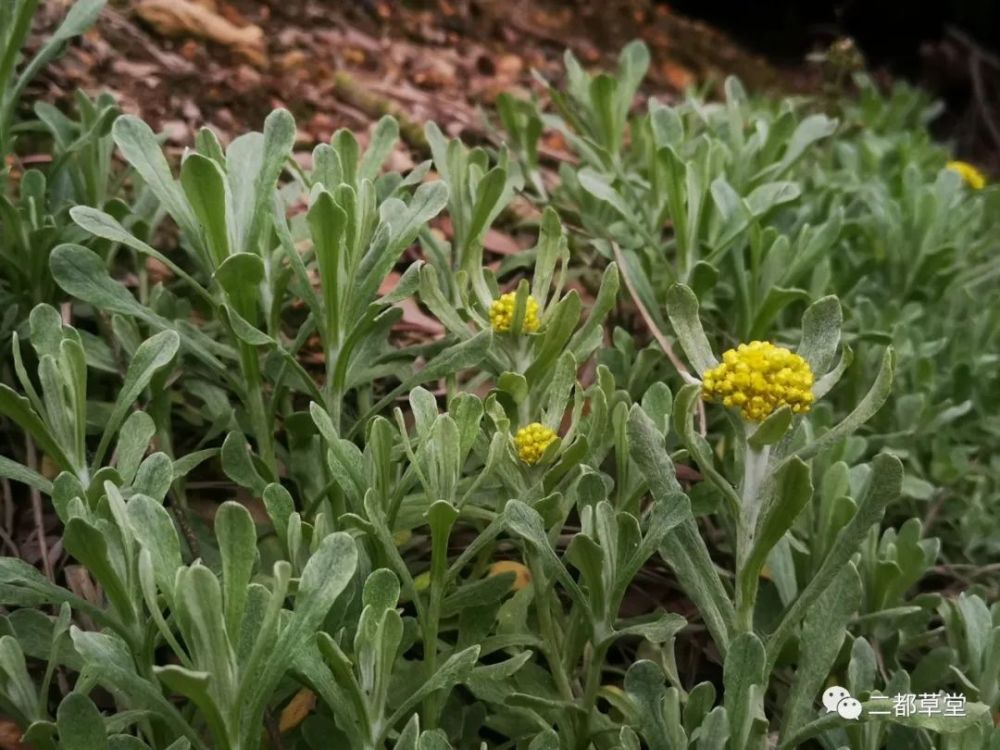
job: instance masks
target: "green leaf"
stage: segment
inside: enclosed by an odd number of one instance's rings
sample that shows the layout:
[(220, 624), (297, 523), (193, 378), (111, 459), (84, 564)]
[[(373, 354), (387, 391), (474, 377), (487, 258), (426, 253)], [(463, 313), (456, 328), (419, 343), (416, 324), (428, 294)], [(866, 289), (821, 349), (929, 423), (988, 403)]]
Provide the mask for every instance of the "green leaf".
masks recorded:
[(487, 356), (492, 340), (492, 329), (486, 329), (468, 339), (449, 346), (431, 359), (424, 368), (415, 373), (385, 396), (362, 417), (351, 430), (351, 434), (372, 415), (376, 414), (394, 401), (399, 394), (410, 391), (419, 384), (455, 374), (460, 371), (480, 364)]
[(630, 624), (615, 631), (615, 638), (627, 635), (634, 635), (642, 637), (652, 643), (659, 644), (669, 643), (677, 634), (687, 626), (687, 619), (675, 613), (663, 613), (646, 622)]
[[(72, 471), (78, 469), (62, 449), (27, 399), (19, 395), (5, 384), (0, 384), (0, 415), (6, 416), (17, 424), (28, 433), (42, 450), (56, 461), (60, 468)], [(10, 462), (14, 466), (8, 466), (6, 470), (14, 472), (17, 465)], [(27, 473), (24, 478), (32, 478)]]
[(750, 330), (750, 337), (755, 339), (766, 335), (768, 330), (782, 310), (793, 302), (810, 299), (810, 295), (802, 289), (784, 288), (774, 286), (769, 289), (754, 318)]
[(763, 700), (763, 690), (766, 686), (765, 657), (764, 646), (754, 633), (742, 633), (733, 640), (725, 660), (723, 681), (724, 685), (724, 703), (731, 730), (731, 736), (738, 748), (754, 747), (755, 723), (762, 716)]
[[(61, 24), (48, 37), (43, 45), (21, 72), (16, 81), (5, 94), (3, 103), (17, 102), (26, 85), (53, 59), (64, 49), (66, 42), (82, 34), (95, 23), (106, 0), (80, 0), (71, 6)], [(5, 59), (0, 65), (0, 75), (5, 79), (9, 73), (13, 72), (19, 40), (16, 36), (3, 40), (11, 45), (10, 50), (4, 50)], [(25, 3), (22, 7), (30, 12), (37, 5)], [(5, 23), (9, 11), (5, 7), (4, 12)], [(8, 123), (0, 123), (0, 127), (6, 129)], [(10, 85), (7, 79), (3, 81), (5, 88)]]
[(794, 455), (804, 460), (811, 458), (826, 448), (839, 442), (854, 432), (878, 412), (887, 399), (891, 391), (896, 356), (890, 347), (884, 354), (878, 375), (867, 393), (851, 413), (839, 423), (817, 438), (795, 452)]
[(220, 166), (215, 160), (197, 153), (192, 153), (185, 158), (181, 167), (180, 182), (189, 203), (203, 230), (205, 243), (213, 262), (212, 267), (219, 267), (231, 253), (227, 216), (227, 200), (225, 176)]
[(169, 456), (162, 452), (156, 452), (147, 457), (140, 465), (133, 482), (133, 488), (135, 492), (146, 494), (160, 502), (164, 500), (174, 480), (174, 468)]
[(250, 490), (255, 497), (261, 497), (268, 483), (258, 472), (251, 458), (250, 448), (243, 433), (233, 431), (228, 434), (223, 444), (221, 455), (222, 467), (225, 475), (241, 486)]
[(791, 632), (824, 592), (834, 581), (843, 568), (856, 552), (872, 527), (881, 521), (887, 505), (899, 496), (901, 488), (903, 469), (899, 459), (887, 453), (881, 453), (872, 460), (871, 471), (865, 491), (852, 518), (839, 532), (830, 550), (819, 569), (799, 596), (786, 612), (778, 626), (768, 640), (767, 648), (769, 665), (773, 665)]
[(646, 660), (641, 660), (633, 663), (625, 674), (624, 689), (636, 706), (636, 714), (638, 718), (638, 729), (651, 750), (673, 750), (676, 746), (671, 742), (671, 738), (678, 728), (669, 726), (664, 705), (666, 697), (666, 677), (662, 670), (656, 663)]
[(289, 518), (295, 511), (294, 501), (288, 490), (278, 483), (271, 483), (266, 486), (262, 494), (265, 507), (273, 523), (276, 535), (283, 545), (287, 545), (287, 534)]
[(261, 283), (265, 276), (264, 263), (260, 257), (251, 253), (239, 252), (228, 256), (218, 267), (215, 273), (215, 278), (230, 297), (234, 300), (241, 300), (255, 294), (257, 285)]
[(749, 445), (754, 449), (759, 451), (765, 446), (775, 444), (783, 438), (791, 423), (793, 415), (790, 408), (786, 404), (768, 416), (754, 431), (748, 438)]
[(180, 542), (171, 517), (162, 504), (144, 495), (135, 495), (125, 504), (131, 532), (143, 548), (150, 552), (158, 588), (172, 600), (176, 573), (182, 565)]
[(466, 231), (466, 236), (460, 239), (467, 244), (479, 243), (492, 221), (503, 207), (503, 200), (507, 179), (507, 171), (500, 167), (494, 167), (480, 180), (476, 190), (476, 199), (472, 210), (470, 222)]
[[(39, 473), (13, 461), (6, 457), (0, 455), (0, 477), (20, 482), (47, 495), (52, 495), (52, 483)], [(0, 391), (0, 413), (7, 413), (3, 410), (2, 401), (5, 395)]]
[(71, 637), (75, 648), (80, 654), (91, 674), (107, 688), (128, 699), (127, 705), (145, 708), (155, 713), (158, 718), (176, 733), (185, 736), (197, 750), (207, 750), (199, 735), (187, 722), (173, 704), (161, 694), (159, 687), (135, 674), (133, 662), (126, 644), (118, 637), (105, 633), (82, 631), (74, 626), (71, 630)]
[(296, 127), (294, 119), (287, 110), (278, 108), (272, 111), (265, 120), (264, 129), (262, 162), (254, 184), (253, 200), (250, 219), (240, 250), (254, 253), (258, 252), (258, 243), (260, 235), (270, 216), (270, 208), (276, 183), (284, 167), (286, 161), (290, 158), (296, 135)]
[(840, 303), (837, 297), (831, 295), (819, 299), (806, 310), (802, 322), (802, 336), (797, 353), (807, 361), (817, 379), (831, 369), (840, 340), (843, 317)]
[(716, 699), (716, 688), (712, 682), (707, 681), (696, 684), (689, 692), (683, 711), (683, 721), (686, 732), (690, 735), (704, 722), (707, 715), (715, 705)]
[(307, 638), (313, 638), (321, 623), (354, 575), (358, 562), (358, 553), (355, 541), (346, 533), (339, 532), (325, 536), (307, 563), (300, 577), (293, 615), (275, 643), (263, 627), (249, 659), (242, 666), (241, 673), (251, 678), (242, 682), (239, 700), (247, 707), (241, 733), (248, 743), (250, 736), (259, 737), (260, 725), (266, 704), (291, 663), (293, 655)]
[(393, 149), (399, 137), (399, 125), (395, 118), (390, 115), (384, 115), (376, 124), (371, 134), (368, 146), (358, 168), (358, 180), (375, 180), (383, 164)]
[(695, 405), (701, 394), (701, 386), (697, 384), (689, 384), (682, 387), (676, 396), (673, 416), (674, 426), (684, 446), (694, 458), (703, 474), (708, 477), (712, 484), (721, 491), (729, 506), (730, 512), (735, 519), (742, 511), (743, 500), (727, 478), (716, 469), (714, 454), (706, 438), (695, 431), (693, 422)]
[(155, 423), (149, 415), (142, 411), (135, 411), (129, 415), (122, 425), (119, 431), (115, 452), (116, 458), (116, 467), (125, 485), (131, 484), (153, 437), (156, 431)]
[(112, 130), (113, 137), (124, 157), (133, 167), (160, 202), (181, 228), (192, 240), (197, 241), (200, 237), (196, 220), (185, 198), (183, 191), (174, 179), (158, 140), (149, 127), (142, 119), (131, 115), (123, 115), (116, 120)]
[(551, 310), (551, 314), (547, 313), (543, 332), (536, 339), (536, 351), (534, 360), (525, 372), (525, 376), (529, 382), (535, 382), (551, 369), (553, 365), (564, 352), (564, 348), (570, 339), (579, 320), (582, 309), (582, 303), (577, 292), (573, 290), (557, 303)]
[[(143, 321), (159, 330), (175, 328), (172, 322), (154, 313), (134, 299), (123, 285), (111, 279), (101, 258), (88, 249), (79, 245), (64, 244), (56, 247), (50, 256), (50, 267), (53, 277), (62, 289), (72, 296), (107, 312), (114, 312)], [(179, 323), (176, 327), (184, 332), (183, 343), (186, 349), (217, 372), (225, 371), (225, 367), (214, 354), (219, 351), (206, 345), (204, 334), (199, 335), (198, 330)]]
[(217, 745), (224, 745), (230, 741), (220, 711), (211, 693), (210, 687), (212, 675), (207, 672), (190, 670), (177, 665), (153, 666), (154, 672), (159, 680), (172, 691), (189, 699), (196, 706), (210, 728)]
[(725, 750), (730, 736), (728, 716), (724, 707), (720, 706), (714, 709), (707, 715), (700, 728), (700, 735), (697, 746), (698, 750)]
[(673, 410), (673, 395), (669, 387), (664, 382), (654, 382), (643, 395), (641, 403), (643, 409), (650, 418), (654, 422), (661, 433), (666, 434), (669, 428), (671, 415)]
[[(971, 702), (966, 703), (964, 716), (945, 716), (941, 714), (928, 715), (916, 713), (909, 716), (897, 716), (893, 713), (893, 698), (880, 698), (862, 702), (862, 714), (858, 720), (849, 720), (841, 718), (836, 712), (830, 712), (804, 726), (795, 734), (784, 740), (779, 747), (783, 750), (801, 747), (810, 739), (830, 731), (859, 725), (884, 723), (917, 729), (925, 729), (939, 734), (950, 735), (959, 734), (975, 726), (988, 727), (991, 720), (989, 707), (981, 703)], [(873, 710), (883, 712), (888, 711), (888, 715), (870, 715)]]
[(85, 613), (99, 622), (107, 624), (110, 618), (103, 608), (99, 608), (47, 580), (35, 567), (18, 558), (0, 557), (0, 603), (25, 607), (36, 607), (43, 604), (60, 604), (67, 601), (75, 610)]
[(776, 206), (796, 200), (801, 194), (801, 188), (797, 183), (784, 181), (767, 183), (761, 185), (752, 191), (745, 199), (745, 203), (752, 216), (756, 218), (762, 217)]
[(65, 244), (55, 247), (50, 257), (50, 265), (53, 276), (61, 288), (70, 295), (110, 312), (116, 312), (154, 324), (161, 328), (170, 328), (169, 322), (149, 311), (134, 298), (123, 285), (115, 282), (109, 276), (102, 260), (96, 253), (80, 245)]
[(583, 168), (577, 175), (581, 187), (595, 197), (607, 203), (619, 213), (622, 217), (635, 219), (633, 213), (621, 196), (619, 192), (612, 187), (603, 176), (590, 168)]
[(753, 545), (739, 575), (739, 584), (746, 600), (752, 600), (760, 573), (769, 553), (792, 526), (798, 516), (813, 497), (810, 465), (797, 459), (780, 470), (774, 483), (772, 499), (764, 509), (756, 525)]
[(126, 415), (154, 375), (174, 358), (180, 346), (180, 338), (175, 331), (161, 331), (142, 343), (136, 351), (131, 360), (113, 409), (109, 416), (94, 458), (93, 467), (99, 467), (112, 438), (124, 420)]
[(518, 500), (509, 500), (504, 508), (503, 517), (508, 528), (526, 541), (540, 556), (550, 575), (558, 577), (574, 599), (583, 607), (587, 606), (588, 600), (576, 582), (570, 575), (561, 561), (552, 548), (545, 531), (543, 519), (535, 509)]
[(812, 144), (830, 136), (837, 130), (838, 121), (821, 114), (814, 114), (805, 118), (798, 124), (789, 141), (782, 156), (781, 161), (766, 168), (753, 178), (755, 181), (765, 175), (770, 178), (780, 177), (797, 162)]
[[(428, 695), (437, 691), (449, 689), (455, 685), (461, 683), (467, 679), (478, 659), (480, 649), (479, 645), (470, 647), (451, 655), (443, 665), (432, 675), (411, 693), (405, 697), (403, 701), (386, 723), (386, 727), (383, 731), (383, 735)], [(381, 739), (375, 744), (381, 744)]]
[(241, 504), (230, 501), (220, 506), (215, 519), (215, 529), (222, 561), (223, 598), (226, 627), (232, 642), (238, 641), (249, 584), (256, 555), (257, 534), (255, 526), (248, 510)]
[(78, 516), (70, 519), (65, 528), (63, 538), (66, 550), (81, 563), (85, 566), (102, 587), (117, 613), (125, 623), (133, 622), (136, 614), (130, 592), (113, 564), (105, 533)]
[(799, 659), (791, 692), (784, 706), (782, 738), (793, 734), (816, 714), (814, 706), (843, 643), (849, 621), (861, 603), (861, 580), (852, 562), (848, 562), (806, 615), (800, 637)]
[(149, 746), (137, 737), (132, 735), (122, 734), (116, 734), (108, 736), (108, 750), (150, 750)]
[(691, 289), (682, 284), (675, 284), (667, 291), (667, 310), (670, 321), (681, 345), (689, 361), (695, 370), (696, 377), (700, 377), (707, 371), (715, 367), (718, 363), (702, 327), (700, 318), (698, 301)]
[(57, 724), (60, 740), (60, 746), (66, 750), (101, 750), (108, 747), (106, 730), (102, 716), (90, 698), (80, 692), (71, 692), (60, 703), (57, 710)]
[[(448, 185), (442, 180), (420, 184), (405, 210), (390, 219), (391, 233), (390, 243), (385, 257), (394, 263), (400, 253), (415, 240), (420, 230), (447, 206), (449, 191)], [(386, 267), (381, 262), (374, 266), (379, 270), (372, 275), (380, 281), (392, 266)], [(383, 203), (383, 213), (387, 204)]]
[[(693, 516), (690, 516), (678, 527), (669, 532), (660, 548), (660, 553), (673, 569), (685, 591), (697, 605), (716, 643), (723, 652), (727, 648), (735, 619), (734, 607), (723, 585)], [(655, 502), (668, 505), (672, 496), (682, 494), (673, 464), (666, 451), (662, 435), (640, 406), (636, 405), (629, 411), (628, 434), (632, 455), (648, 485)]]
[(18, 640), (10, 635), (0, 636), (0, 684), (3, 688), (3, 706), (10, 706), (19, 714), (18, 719), (23, 723), (34, 721), (44, 713), (39, 705), (36, 689), (27, 669), (25, 655)]
[(212, 301), (201, 285), (182, 268), (170, 258), (136, 237), (118, 222), (113, 216), (94, 208), (82, 205), (71, 208), (70, 214), (76, 224), (94, 235), (114, 242), (123, 244), (142, 254), (155, 259), (162, 263), (172, 272), (187, 283), (193, 291), (211, 305)]

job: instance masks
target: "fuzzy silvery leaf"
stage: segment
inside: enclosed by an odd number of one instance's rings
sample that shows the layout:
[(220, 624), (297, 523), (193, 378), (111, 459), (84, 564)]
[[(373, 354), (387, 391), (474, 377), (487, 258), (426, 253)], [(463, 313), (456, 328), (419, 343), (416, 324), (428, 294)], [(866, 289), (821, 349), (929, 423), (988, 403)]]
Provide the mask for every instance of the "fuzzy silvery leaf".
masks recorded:
[(108, 747), (107, 736), (103, 718), (94, 703), (84, 694), (77, 692), (71, 692), (60, 702), (56, 714), (61, 747), (67, 750), (102, 750)]
[(843, 567), (855, 553), (872, 526), (880, 521), (888, 504), (898, 497), (900, 491), (903, 471), (899, 458), (882, 452), (872, 460), (872, 471), (857, 511), (847, 524), (838, 534), (829, 552), (820, 567), (800, 595), (784, 614), (781, 621), (768, 640), (768, 663), (773, 665), (781, 649), (793, 630), (827, 588), (832, 584)]
[(127, 705), (153, 711), (175, 734), (185, 736), (197, 750), (208, 750), (197, 732), (191, 727), (172, 703), (163, 696), (158, 686), (137, 675), (127, 646), (119, 637), (105, 633), (88, 632), (72, 627), (71, 634), (74, 646), (80, 654), (88, 668), (104, 686), (128, 698)]
[(765, 649), (759, 638), (753, 633), (745, 632), (734, 638), (726, 655), (724, 674), (724, 703), (732, 735), (740, 747), (752, 747), (765, 727), (761, 727), (763, 716), (763, 689), (766, 685), (767, 675), (765, 668)]
[(681, 284), (676, 284), (667, 292), (667, 311), (672, 325), (685, 354), (699, 376), (718, 364), (701, 324), (698, 301), (691, 289)]
[(224, 618), (231, 641), (237, 642), (246, 602), (248, 586), (256, 557), (257, 532), (248, 510), (241, 504), (230, 501), (220, 505), (215, 518), (215, 528), (222, 564)]
[[(725, 590), (708, 550), (692, 516), (667, 535), (659, 552), (673, 569), (686, 593), (697, 603), (716, 642), (723, 651), (727, 647), (735, 615), (732, 602)], [(657, 502), (667, 504), (671, 495), (682, 494), (673, 465), (666, 451), (662, 436), (640, 407), (634, 406), (629, 414), (628, 433), (633, 456), (648, 484), (650, 493)]]
[(813, 707), (841, 649), (849, 621), (861, 603), (861, 581), (853, 564), (848, 562), (833, 582), (817, 600), (804, 620), (800, 638), (800, 657), (796, 666), (794, 682), (785, 708), (782, 737), (790, 736), (816, 714)]
[(840, 341), (843, 316), (839, 300), (833, 296), (828, 296), (814, 302), (806, 311), (802, 320), (802, 337), (796, 352), (808, 362), (815, 376), (820, 377), (828, 372), (833, 363), (837, 347)]

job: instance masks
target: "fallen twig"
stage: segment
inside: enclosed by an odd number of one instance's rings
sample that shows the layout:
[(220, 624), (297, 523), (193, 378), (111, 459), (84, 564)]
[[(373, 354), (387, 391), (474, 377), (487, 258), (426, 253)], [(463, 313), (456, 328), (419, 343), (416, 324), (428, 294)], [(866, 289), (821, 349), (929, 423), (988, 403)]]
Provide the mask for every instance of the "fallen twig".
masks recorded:
[[(44, 573), (50, 581), (54, 581), (54, 573), (49, 556), (44, 525), (44, 515), (41, 494), (37, 488), (31, 486), (30, 491), (34, 522), (38, 539), (39, 553)], [(27, 434), (25, 438), (27, 463), (30, 469), (38, 471), (38, 459), (34, 443)]]
[[(652, 335), (685, 383), (693, 383), (700, 382), (690, 372), (674, 351), (670, 342), (656, 324), (652, 317), (639, 297), (627, 273), (625, 263), (618, 243), (612, 242), (613, 251), (626, 287), (647, 327)], [(704, 437), (707, 433), (707, 419), (703, 401), (698, 399), (699, 433)]]

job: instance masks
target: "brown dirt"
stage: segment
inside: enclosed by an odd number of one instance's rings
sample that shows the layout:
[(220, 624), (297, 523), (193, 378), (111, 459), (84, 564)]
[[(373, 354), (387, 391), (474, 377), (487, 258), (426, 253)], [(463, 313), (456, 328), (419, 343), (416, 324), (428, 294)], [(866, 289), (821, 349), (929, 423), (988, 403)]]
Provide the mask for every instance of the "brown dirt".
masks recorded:
[[(504, 90), (528, 96), (543, 93), (531, 71), (556, 79), (561, 75), (563, 50), (572, 49), (586, 66), (611, 66), (619, 48), (632, 39), (641, 37), (650, 45), (653, 60), (648, 81), (651, 92), (670, 99), (689, 85), (718, 84), (732, 72), (756, 87), (786, 84), (789, 79), (718, 32), (645, 0), (610, 0), (606, 2), (500, 2), (496, 0), (429, 0), (423, 3), (327, 2), (320, 0), (190, 0), (235, 29), (260, 28), (266, 49), (263, 57), (246, 54), (246, 50), (167, 29), (143, 9), (143, 0), (131, 0), (107, 7), (98, 24), (36, 83), (34, 94), (48, 101), (63, 101), (78, 87), (92, 93), (108, 89), (118, 98), (124, 110), (144, 116), (176, 146), (189, 145), (196, 129), (208, 124), (224, 139), (248, 129), (259, 129), (266, 114), (279, 105), (289, 108), (298, 120), (302, 148), (327, 139), (340, 126), (362, 131), (387, 110), (401, 116), (405, 136), (414, 143), (424, 120), (435, 119), (449, 134), (480, 138), (484, 132), (482, 111)], [(65, 0), (45, 0), (37, 39), (52, 28), (65, 9)]]

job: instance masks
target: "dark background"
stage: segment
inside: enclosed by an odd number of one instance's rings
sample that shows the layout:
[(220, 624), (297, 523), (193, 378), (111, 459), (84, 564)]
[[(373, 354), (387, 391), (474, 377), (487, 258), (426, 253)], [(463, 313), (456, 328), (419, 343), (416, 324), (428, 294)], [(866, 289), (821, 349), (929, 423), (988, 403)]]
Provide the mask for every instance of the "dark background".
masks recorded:
[(719, 27), (739, 42), (781, 66), (798, 67), (810, 52), (826, 49), (836, 40), (849, 36), (861, 51), (870, 70), (920, 85), (945, 104), (945, 111), (931, 127), (936, 136), (950, 142), (961, 157), (974, 161), (994, 176), (1000, 173), (1000, 0), (742, 0), (674, 0), (668, 7)]
[(774, 59), (794, 63), (811, 50), (846, 34), (854, 38), (872, 64), (887, 67), (897, 74), (920, 76), (923, 72), (925, 55), (920, 52), (927, 44), (933, 44), (946, 37), (949, 27), (957, 27), (974, 38), (979, 45), (995, 52), (1000, 45), (1000, 0), (839, 0), (835, 2), (820, 0), (676, 0), (667, 4), (677, 10), (717, 25), (745, 44)]

